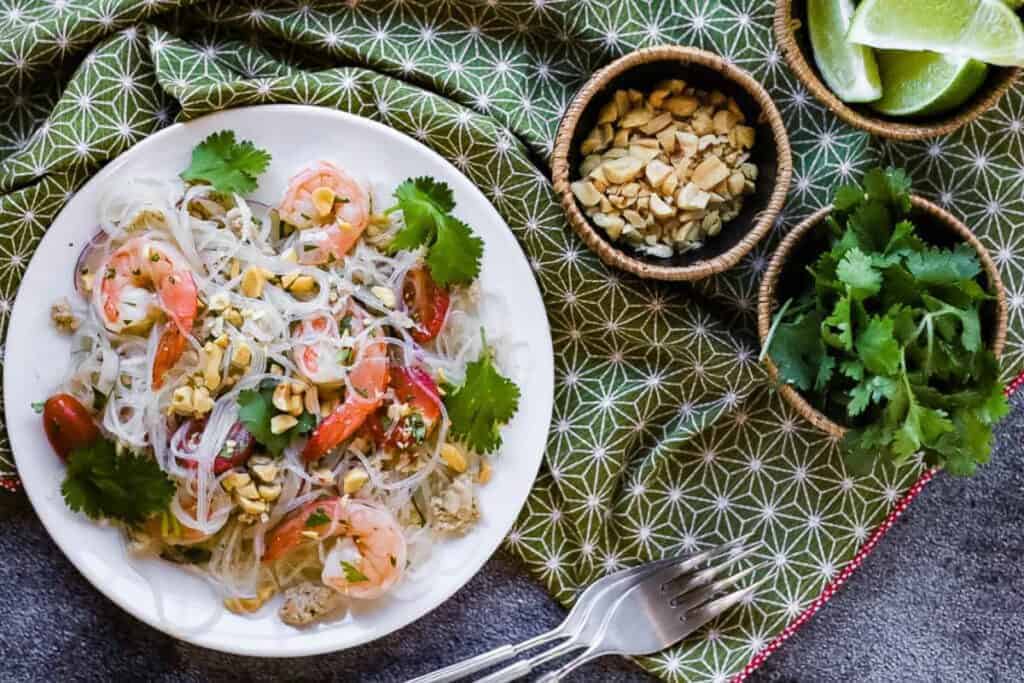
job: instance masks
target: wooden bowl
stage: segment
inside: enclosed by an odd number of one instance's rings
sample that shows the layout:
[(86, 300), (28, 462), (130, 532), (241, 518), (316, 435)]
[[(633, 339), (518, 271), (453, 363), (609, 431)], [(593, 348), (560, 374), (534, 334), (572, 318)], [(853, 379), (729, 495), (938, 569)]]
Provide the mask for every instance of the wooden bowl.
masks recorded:
[[(552, 156), (553, 181), (571, 226), (605, 263), (645, 278), (676, 281), (701, 279), (732, 267), (768, 233), (784, 202), (792, 174), (790, 146), (781, 116), (765, 89), (745, 71), (714, 54), (691, 47), (663, 46), (642, 49), (623, 56), (597, 72), (578, 93), (561, 121)], [(580, 209), (570, 189), (570, 183), (579, 177), (580, 144), (595, 123), (599, 108), (616, 89), (633, 88), (647, 92), (657, 81), (677, 77), (703, 89), (717, 89), (734, 98), (755, 130), (757, 141), (751, 151), (750, 162), (759, 167), (755, 192), (745, 197), (741, 213), (723, 226), (721, 232), (698, 249), (666, 258), (645, 255), (610, 240), (602, 229), (595, 228)]]
[[(985, 340), (998, 359), (1001, 355), (1006, 341), (1008, 313), (1004, 287), (994, 262), (986, 249), (972, 232), (960, 221), (936, 204), (917, 196), (912, 196), (913, 211), (922, 236), (926, 241), (942, 246), (951, 246), (961, 241), (966, 242), (977, 252), (985, 278), (988, 291), (995, 294), (995, 298), (982, 307), (982, 322)], [(766, 343), (775, 310), (779, 301), (798, 294), (796, 283), (783, 281), (782, 276), (796, 269), (802, 271), (803, 267), (821, 253), (825, 235), (814, 231), (831, 212), (832, 206), (826, 206), (810, 216), (789, 232), (774, 252), (760, 287), (758, 306), (758, 329), (761, 345)], [(833, 436), (840, 438), (845, 434), (845, 428), (816, 409), (790, 384), (782, 384), (779, 389), (784, 399), (815, 426)], [(765, 363), (771, 377), (778, 382), (778, 368), (769, 356), (765, 356)]]
[(897, 118), (884, 116), (865, 105), (844, 103), (824, 83), (815, 64), (807, 31), (799, 27), (806, 26), (806, 0), (776, 0), (774, 27), (777, 42), (782, 48), (787, 61), (798, 78), (815, 97), (840, 118), (851, 125), (878, 136), (900, 140), (917, 140), (950, 134), (969, 123), (997, 104), (1002, 95), (1008, 91), (1022, 70), (1015, 67), (992, 67), (986, 82), (971, 99), (955, 111), (935, 116), (918, 118)]

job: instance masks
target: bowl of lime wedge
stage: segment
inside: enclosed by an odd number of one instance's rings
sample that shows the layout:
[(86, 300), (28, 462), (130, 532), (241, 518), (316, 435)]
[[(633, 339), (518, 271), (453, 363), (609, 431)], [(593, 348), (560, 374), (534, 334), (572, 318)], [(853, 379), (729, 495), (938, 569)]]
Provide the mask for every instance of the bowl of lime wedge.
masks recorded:
[(910, 140), (949, 134), (992, 108), (1015, 81), (1024, 63), (1024, 21), (1020, 12), (1021, 0), (799, 0), (777, 0), (774, 31), (790, 65), (800, 80), (818, 99), (847, 123), (882, 137)]

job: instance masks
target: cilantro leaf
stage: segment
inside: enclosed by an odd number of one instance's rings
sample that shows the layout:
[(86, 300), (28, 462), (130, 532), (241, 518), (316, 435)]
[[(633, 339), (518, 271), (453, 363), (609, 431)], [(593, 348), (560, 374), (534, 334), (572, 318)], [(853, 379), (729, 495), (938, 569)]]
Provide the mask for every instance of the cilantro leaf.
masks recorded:
[(425, 246), (428, 252), (426, 260), (434, 280), (444, 286), (451, 284), (465, 284), (473, 281), (479, 274), (483, 249), (483, 241), (472, 232), (471, 228), (451, 214), (455, 204), (452, 192), (446, 183), (427, 177), (405, 180), (394, 192), (397, 203), (386, 211), (402, 210), (404, 225), (392, 241), (390, 247), (392, 251), (407, 250)]
[(244, 194), (254, 191), (257, 186), (257, 178), (266, 170), (271, 158), (270, 154), (264, 150), (256, 148), (251, 141), (236, 142), (235, 132), (228, 130), (224, 130), (210, 135), (193, 149), (191, 162), (187, 169), (181, 173), (182, 179), (192, 182), (205, 181), (209, 183), (219, 192)]
[(780, 379), (801, 389), (808, 390), (818, 383), (818, 369), (825, 355), (825, 348), (820, 336), (821, 318), (815, 313), (801, 314), (796, 320), (778, 325), (769, 345), (768, 352), (778, 367)]
[(868, 171), (864, 177), (864, 186), (868, 196), (895, 207), (902, 213), (908, 213), (911, 207), (910, 196), (911, 180), (903, 169), (890, 168), (885, 170), (877, 168)]
[(493, 352), (486, 346), (479, 358), (468, 364), (464, 383), (444, 398), (453, 434), (464, 439), (471, 448), (480, 453), (488, 453), (500, 447), (502, 440), (499, 428), (510, 420), (518, 409), (520, 390), (516, 384), (499, 373), (493, 363)]
[(274, 456), (280, 455), (295, 437), (309, 433), (316, 427), (317, 422), (316, 417), (305, 411), (297, 418), (297, 424), (281, 434), (273, 434), (270, 421), (278, 413), (273, 405), (273, 390), (277, 383), (273, 380), (265, 380), (258, 389), (247, 389), (240, 392), (236, 398), (239, 408), (239, 419), (253, 436), (256, 441), (260, 443)]
[(867, 380), (862, 382), (849, 391), (850, 401), (847, 408), (851, 417), (859, 415), (872, 403), (879, 403), (895, 394), (897, 384), (893, 379), (886, 377), (874, 376)]
[(838, 187), (834, 193), (833, 202), (833, 207), (836, 212), (845, 212), (857, 206), (865, 197), (864, 189), (856, 185), (844, 185)]
[(854, 210), (848, 221), (848, 227), (857, 237), (860, 245), (865, 251), (876, 252), (884, 248), (887, 243), (893, 220), (892, 212), (886, 204), (873, 199), (869, 199)]
[(847, 253), (837, 266), (837, 275), (840, 281), (847, 286), (852, 297), (856, 299), (863, 299), (877, 293), (881, 287), (882, 281), (881, 275), (874, 267), (870, 258), (858, 248), (854, 248)]
[(906, 257), (906, 264), (909, 271), (920, 283), (928, 285), (954, 283), (958, 281), (972, 279), (980, 272), (980, 263), (974, 250), (968, 244), (960, 244), (952, 250), (947, 250), (931, 248), (910, 254)]
[(437, 233), (437, 238), (426, 259), (427, 264), (435, 281), (443, 285), (450, 283), (471, 283), (479, 273), (481, 259), (483, 252), (483, 241), (473, 234), (469, 226), (452, 216), (446, 216), (442, 223), (444, 227)]
[(143, 522), (154, 513), (167, 509), (175, 490), (174, 485), (154, 460), (129, 454), (118, 456), (112, 443), (105, 439), (99, 439), (90, 446), (73, 451), (68, 460), (66, 477), (61, 487), (63, 498), (72, 511), (81, 512), (94, 519), (107, 518), (133, 525)]
[(346, 561), (341, 561), (342, 570), (343, 570), (346, 581), (350, 583), (355, 583), (369, 581), (368, 577), (351, 563)]
[(831, 314), (823, 321), (820, 332), (827, 343), (837, 348), (850, 351), (853, 347), (851, 315), (851, 303), (849, 298), (845, 296), (840, 298)]
[(872, 317), (867, 326), (857, 337), (856, 350), (865, 367), (871, 372), (881, 375), (895, 374), (900, 364), (900, 347), (893, 334), (894, 321), (890, 318)]

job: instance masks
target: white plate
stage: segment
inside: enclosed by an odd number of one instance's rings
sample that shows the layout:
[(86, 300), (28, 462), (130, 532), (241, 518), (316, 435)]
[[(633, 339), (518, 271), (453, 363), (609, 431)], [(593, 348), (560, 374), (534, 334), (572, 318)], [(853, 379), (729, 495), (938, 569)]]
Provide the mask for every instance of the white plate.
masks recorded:
[[(58, 546), (93, 585), (132, 615), (171, 635), (216, 650), (254, 656), (300, 656), (340, 650), (381, 637), (428, 613), (466, 583), (493, 553), (514, 522), (534, 482), (544, 450), (553, 401), (552, 343), (544, 307), (529, 264), (505, 222), (475, 186), (449, 163), (423, 145), (378, 123), (332, 110), (302, 106), (278, 105), (230, 110), (171, 127), (143, 141), (106, 167), (74, 196), (48, 230), (26, 272), (11, 317), (5, 357), (6, 420), (18, 470), (34, 508)], [(79, 251), (95, 232), (98, 195), (111, 179), (136, 175), (167, 176), (186, 168), (192, 148), (210, 133), (228, 128), (271, 152), (273, 160), (253, 197), (276, 204), (290, 176), (302, 165), (318, 158), (334, 160), (373, 186), (377, 199), (386, 202), (395, 186), (405, 178), (426, 175), (445, 180), (454, 191), (457, 215), (471, 225), (486, 243), (481, 277), (485, 322), (491, 337), (502, 336), (502, 347), (512, 351), (513, 365), (507, 368), (523, 392), (518, 414), (504, 430), (504, 446), (493, 460), (494, 477), (481, 491), (482, 520), (467, 536), (438, 545), (427, 570), (432, 577), (420, 595), (370, 605), (338, 622), (298, 631), (279, 622), (275, 605), (264, 608), (254, 619), (227, 613), (205, 583), (179, 567), (157, 560), (127, 565), (120, 533), (67, 510), (59, 490), (65, 470), (46, 440), (41, 421), (29, 404), (44, 399), (60, 382), (68, 365), (69, 341), (54, 331), (49, 319), (50, 304), (61, 296), (73, 297), (72, 274)]]

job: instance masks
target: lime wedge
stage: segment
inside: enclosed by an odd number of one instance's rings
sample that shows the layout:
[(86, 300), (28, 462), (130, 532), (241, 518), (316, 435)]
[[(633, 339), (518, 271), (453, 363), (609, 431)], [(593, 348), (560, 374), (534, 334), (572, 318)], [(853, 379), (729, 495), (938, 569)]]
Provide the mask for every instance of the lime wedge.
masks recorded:
[(880, 50), (876, 52), (884, 94), (881, 99), (870, 104), (875, 110), (890, 116), (920, 116), (935, 115), (955, 109), (969, 99), (986, 80), (989, 66), (976, 60), (924, 52), (910, 52), (887, 50)]
[(866, 0), (856, 9), (847, 38), (855, 43), (879, 48), (901, 50), (924, 50), (973, 59), (999, 65), (1024, 65), (1024, 25), (1011, 8), (1001, 0)]
[(882, 96), (882, 90), (875, 58), (870, 48), (851, 43), (844, 38), (854, 13), (853, 0), (807, 0), (808, 27), (815, 61), (827, 85), (839, 98), (847, 102), (870, 102)]

